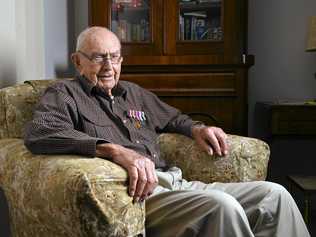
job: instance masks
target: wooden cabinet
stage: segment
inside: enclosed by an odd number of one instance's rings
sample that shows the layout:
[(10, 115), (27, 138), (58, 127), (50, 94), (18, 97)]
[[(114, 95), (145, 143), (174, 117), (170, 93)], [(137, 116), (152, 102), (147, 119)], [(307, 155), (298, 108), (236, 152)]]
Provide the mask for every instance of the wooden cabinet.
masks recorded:
[(290, 137), (295, 138), (312, 136), (315, 137), (316, 133), (316, 105), (302, 102), (285, 102), (281, 103), (273, 102), (258, 102), (256, 106), (259, 114), (255, 116), (260, 120), (259, 116), (265, 119), (264, 123), (269, 123), (265, 127), (265, 131), (271, 138), (279, 136)]
[(269, 163), (267, 180), (285, 185), (289, 184), (287, 183), (286, 176), (293, 174), (306, 176), (315, 175), (315, 160), (312, 158), (315, 152), (316, 140), (316, 105), (303, 102), (277, 102), (268, 101), (264, 102), (257, 102), (255, 107), (254, 128), (254, 137), (264, 140), (269, 144), (271, 152)]
[(117, 34), (122, 43), (122, 53), (124, 58), (121, 79), (134, 82), (154, 92), (164, 101), (176, 107), (185, 113), (189, 113), (196, 119), (202, 120), (210, 124), (222, 126), (227, 132), (246, 135), (247, 131), (247, 72), (252, 60), (246, 53), (246, 30), (247, 0), (241, 0), (115, 0), (89, 0), (89, 15), (90, 25), (99, 25), (108, 27)]

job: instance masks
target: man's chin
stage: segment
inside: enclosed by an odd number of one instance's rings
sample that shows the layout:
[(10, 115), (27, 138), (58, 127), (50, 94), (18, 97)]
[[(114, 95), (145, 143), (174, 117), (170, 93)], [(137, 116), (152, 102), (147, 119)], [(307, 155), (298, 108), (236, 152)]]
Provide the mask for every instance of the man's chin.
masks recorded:
[(102, 88), (105, 89), (112, 89), (115, 85), (115, 81), (113, 77), (98, 77), (97, 85)]

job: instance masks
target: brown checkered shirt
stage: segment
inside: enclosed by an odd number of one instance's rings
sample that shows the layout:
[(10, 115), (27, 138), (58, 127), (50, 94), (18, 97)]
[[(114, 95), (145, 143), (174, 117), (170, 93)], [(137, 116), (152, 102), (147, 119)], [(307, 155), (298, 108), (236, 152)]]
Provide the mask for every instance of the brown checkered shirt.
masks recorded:
[[(159, 158), (159, 148), (156, 143), (158, 134), (164, 132), (178, 133), (191, 137), (191, 127), (194, 123), (187, 115), (183, 115), (176, 109), (159, 100), (154, 94), (130, 82), (124, 81), (120, 81), (117, 86), (112, 91), (114, 97), (111, 98), (100, 89), (90, 84), (88, 80), (83, 77), (78, 77), (73, 80), (61, 80), (52, 86), (48, 87), (41, 99), (34, 112), (33, 120), (26, 125), (25, 132), (25, 144), (29, 150), (36, 154), (79, 154), (94, 157), (96, 153), (96, 143), (110, 143), (119, 144), (123, 146), (134, 150), (150, 158), (155, 164), (157, 169), (165, 167), (165, 161)], [(144, 112), (142, 119), (130, 115), (134, 111), (139, 111)]]

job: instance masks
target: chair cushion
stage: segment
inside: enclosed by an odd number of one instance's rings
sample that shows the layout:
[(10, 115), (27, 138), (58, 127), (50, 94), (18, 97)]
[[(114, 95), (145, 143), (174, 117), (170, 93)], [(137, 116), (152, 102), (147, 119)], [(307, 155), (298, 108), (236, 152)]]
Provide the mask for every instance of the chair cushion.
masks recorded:
[(39, 98), (47, 87), (49, 85), (55, 82), (57, 80), (36, 80), (32, 81), (27, 81), (23, 84), (13, 86), (0, 89), (0, 139), (5, 138), (19, 138), (23, 137), (23, 129), (26, 122), (32, 120), (32, 114), (35, 104), (38, 102)]

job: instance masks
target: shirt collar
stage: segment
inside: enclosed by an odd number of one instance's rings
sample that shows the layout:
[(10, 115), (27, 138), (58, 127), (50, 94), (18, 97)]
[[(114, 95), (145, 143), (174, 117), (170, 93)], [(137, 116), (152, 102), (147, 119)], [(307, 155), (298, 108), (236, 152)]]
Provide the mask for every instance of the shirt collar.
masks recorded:
[[(91, 96), (96, 94), (97, 95), (108, 97), (102, 90), (98, 88), (93, 84), (84, 76), (79, 76), (79, 80), (83, 88), (87, 95)], [(115, 88), (112, 89), (112, 93), (114, 97), (119, 96), (125, 97), (123, 98), (126, 99), (127, 90), (121, 86), (120, 82), (119, 81)]]

